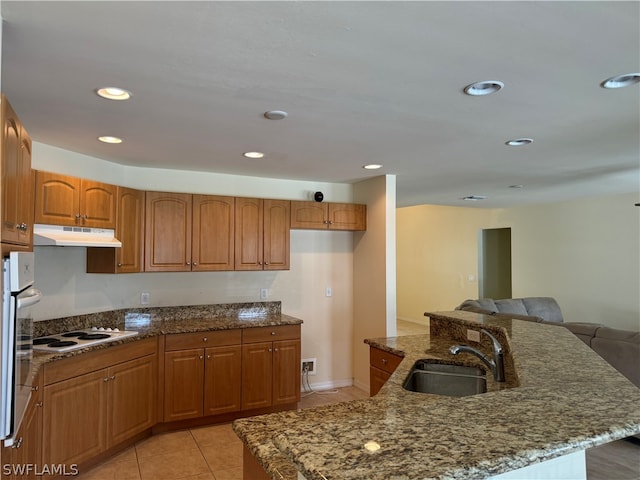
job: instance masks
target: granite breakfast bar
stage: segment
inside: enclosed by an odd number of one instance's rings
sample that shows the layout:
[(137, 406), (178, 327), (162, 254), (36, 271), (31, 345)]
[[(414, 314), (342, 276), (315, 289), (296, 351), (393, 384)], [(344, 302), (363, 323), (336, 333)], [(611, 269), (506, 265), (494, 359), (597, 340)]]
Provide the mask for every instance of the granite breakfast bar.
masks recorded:
[[(560, 478), (557, 472), (564, 472), (565, 478), (585, 478), (584, 451), (589, 448), (640, 433), (640, 390), (609, 365), (570, 332), (561, 327), (516, 320), (508, 320), (467, 312), (430, 313), (432, 334), (365, 340), (373, 346), (405, 357), (379, 394), (368, 399), (324, 407), (248, 418), (234, 422), (234, 429), (258, 463), (273, 479), (380, 480), (513, 478)], [(403, 389), (402, 384), (414, 362), (428, 357), (440, 362), (483, 366), (473, 355), (449, 355), (448, 348), (455, 343), (466, 343), (466, 330), (485, 328), (496, 334), (506, 351), (506, 383), (500, 385), (487, 376), (487, 393), (458, 398), (410, 392)], [(483, 342), (481, 350), (489, 351)]]

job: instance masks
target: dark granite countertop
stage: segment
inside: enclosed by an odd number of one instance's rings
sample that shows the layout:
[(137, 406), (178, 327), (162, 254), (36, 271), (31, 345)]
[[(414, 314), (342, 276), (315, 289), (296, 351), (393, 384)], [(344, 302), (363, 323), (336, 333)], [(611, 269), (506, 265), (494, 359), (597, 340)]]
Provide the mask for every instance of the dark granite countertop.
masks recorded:
[[(369, 480), (476, 479), (485, 478), (640, 433), (640, 390), (620, 374), (569, 331), (561, 327), (517, 320), (499, 319), (469, 312), (431, 313), (431, 334), (366, 340), (368, 344), (404, 356), (398, 368), (378, 394), (369, 399), (310, 409), (254, 417), (234, 421), (234, 430), (273, 479), (296, 480), (298, 470), (308, 480)], [(480, 395), (456, 398), (410, 392), (403, 389), (402, 384), (415, 360), (428, 357), (444, 362), (482, 365), (469, 355), (454, 357), (448, 353), (448, 346), (466, 341), (466, 329), (481, 327), (497, 335), (507, 353), (507, 382), (503, 386), (488, 379), (488, 392)], [(373, 440), (382, 448), (372, 453), (363, 446)]]
[(303, 320), (281, 313), (281, 302), (260, 302), (256, 303), (221, 304), (186, 306), (138, 308), (116, 310), (36, 322), (34, 322), (34, 337), (37, 337), (96, 326), (115, 328), (122, 330), (139, 331), (138, 335), (81, 349), (58, 353), (48, 353), (34, 350), (32, 362), (33, 368), (37, 371), (43, 363), (65, 358), (78, 356), (90, 351), (95, 351), (160, 335), (192, 332), (250, 328), (272, 326), (302, 324)]

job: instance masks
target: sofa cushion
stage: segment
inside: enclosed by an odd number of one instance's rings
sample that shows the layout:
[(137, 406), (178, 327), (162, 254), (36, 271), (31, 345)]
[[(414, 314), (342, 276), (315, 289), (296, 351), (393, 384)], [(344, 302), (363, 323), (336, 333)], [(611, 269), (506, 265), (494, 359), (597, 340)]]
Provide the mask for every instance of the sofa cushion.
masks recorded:
[(560, 323), (552, 322), (566, 328), (572, 332), (576, 336), (583, 341), (586, 345), (591, 346), (592, 339), (594, 338), (599, 328), (604, 326), (601, 324), (592, 323), (574, 322)]
[(551, 297), (526, 297), (521, 299), (528, 314), (542, 318), (546, 321), (553, 322), (562, 322), (564, 321), (562, 313), (559, 305), (555, 299)]
[(629, 331), (604, 327), (597, 329), (595, 337), (591, 341), (591, 348), (633, 383), (640, 388), (640, 332)]
[(493, 314), (499, 311), (493, 299), (479, 299), (477, 300), (467, 299), (455, 309), (457, 310), (461, 310), (484, 314)]
[(498, 300), (493, 300), (498, 308), (498, 312), (503, 313), (507, 313), (523, 315), (530, 315), (522, 300), (523, 299), (502, 299)]

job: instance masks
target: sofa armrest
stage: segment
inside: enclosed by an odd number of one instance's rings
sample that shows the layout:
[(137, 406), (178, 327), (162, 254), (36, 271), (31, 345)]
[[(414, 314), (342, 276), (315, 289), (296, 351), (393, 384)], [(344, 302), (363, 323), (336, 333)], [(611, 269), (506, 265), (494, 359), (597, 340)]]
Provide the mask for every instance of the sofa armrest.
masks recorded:
[(640, 332), (629, 331), (604, 327), (602, 327), (597, 330), (595, 337), (591, 340), (591, 346), (598, 354), (638, 387), (640, 387), (640, 357)]

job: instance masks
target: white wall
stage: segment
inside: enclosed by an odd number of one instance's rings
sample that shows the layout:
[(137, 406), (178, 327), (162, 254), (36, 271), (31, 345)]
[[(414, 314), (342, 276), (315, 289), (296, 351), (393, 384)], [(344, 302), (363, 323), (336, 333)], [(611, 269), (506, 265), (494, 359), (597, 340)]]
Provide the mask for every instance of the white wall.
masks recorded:
[(398, 249), (398, 311), (400, 317), (417, 318), (423, 311), (452, 309), (466, 298), (477, 298), (477, 284), (468, 281), (468, 274), (477, 274), (477, 233), (480, 229), (512, 227), (512, 253), (513, 297), (532, 296), (552, 296), (558, 300), (566, 321), (602, 323), (617, 328), (640, 330), (640, 208), (633, 206), (638, 200), (638, 192), (626, 194), (590, 198), (567, 202), (494, 210), (431, 206), (399, 208), (397, 219)]
[(496, 221), (512, 226), (512, 250), (513, 296), (549, 295), (557, 298), (566, 321), (595, 322), (626, 329), (640, 329), (640, 208), (633, 206), (638, 200), (638, 192), (628, 194), (590, 198), (544, 205), (514, 208), (498, 211)]
[[(350, 385), (353, 377), (351, 343), (353, 320), (353, 232), (306, 231), (292, 230), (291, 235), (291, 270), (275, 272), (235, 272), (149, 273), (121, 275), (85, 274), (86, 249), (77, 247), (35, 247), (37, 287), (44, 292), (44, 300), (34, 308), (34, 319), (41, 320), (114, 309), (139, 306), (140, 292), (150, 292), (150, 306), (162, 306), (260, 301), (260, 288), (269, 288), (269, 300), (281, 300), (283, 313), (302, 319), (302, 358), (317, 357), (317, 375), (309, 380), (316, 387)], [(319, 190), (324, 191), (327, 201), (352, 201), (352, 185), (292, 181), (181, 171), (172, 171), (126, 167), (42, 144), (34, 143), (33, 168), (99, 180), (146, 190), (177, 191), (271, 198), (307, 199), (309, 193)], [(325, 287), (332, 287), (333, 297), (325, 297)]]

